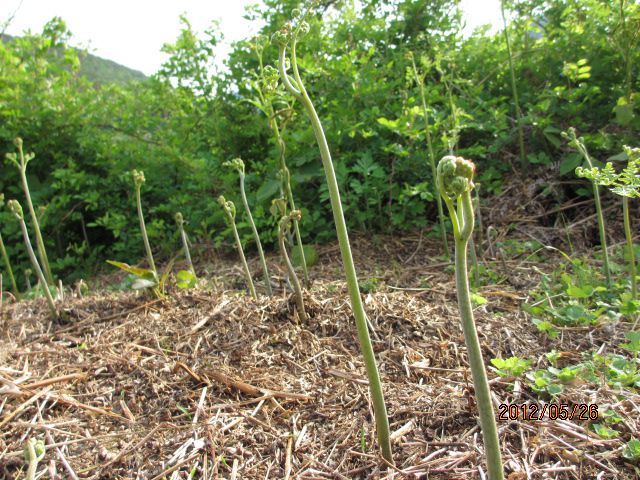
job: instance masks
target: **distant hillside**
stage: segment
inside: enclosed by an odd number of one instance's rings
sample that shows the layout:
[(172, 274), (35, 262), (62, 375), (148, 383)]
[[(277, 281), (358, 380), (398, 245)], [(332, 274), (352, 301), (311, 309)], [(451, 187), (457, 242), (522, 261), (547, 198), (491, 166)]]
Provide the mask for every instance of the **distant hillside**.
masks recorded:
[(140, 71), (128, 68), (113, 61), (90, 54), (81, 52), (80, 57), (81, 65), (80, 74), (85, 76), (90, 80), (99, 84), (119, 84), (126, 83), (133, 80), (142, 81), (149, 78)]
[[(131, 69), (110, 60), (102, 58), (86, 52), (78, 50), (79, 57), (81, 63), (80, 74), (84, 76), (88, 79), (98, 84), (122, 84), (133, 80), (142, 81), (148, 78), (145, 74), (137, 70)], [(14, 37), (6, 34), (1, 34), (0, 41), (7, 42), (13, 40)]]

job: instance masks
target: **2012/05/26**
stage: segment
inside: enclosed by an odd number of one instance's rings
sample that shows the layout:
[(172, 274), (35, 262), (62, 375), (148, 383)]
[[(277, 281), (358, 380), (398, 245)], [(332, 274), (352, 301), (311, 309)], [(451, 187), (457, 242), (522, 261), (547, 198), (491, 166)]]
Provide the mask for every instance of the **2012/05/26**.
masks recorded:
[(544, 420), (546, 414), (546, 419), (551, 420), (574, 420), (597, 420), (599, 416), (598, 405), (594, 404), (566, 404), (548, 403), (540, 405), (532, 403), (530, 404), (500, 404), (499, 407), (498, 419), (505, 421), (522, 419), (520, 420), (531, 421)]

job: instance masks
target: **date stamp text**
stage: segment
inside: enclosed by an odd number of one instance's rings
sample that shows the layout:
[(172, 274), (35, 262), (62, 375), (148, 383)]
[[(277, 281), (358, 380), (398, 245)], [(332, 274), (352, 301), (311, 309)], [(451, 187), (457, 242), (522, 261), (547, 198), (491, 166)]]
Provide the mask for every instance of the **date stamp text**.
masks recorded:
[(498, 410), (498, 419), (503, 421), (516, 420), (534, 421), (543, 420), (597, 420), (599, 416), (598, 405), (592, 404), (567, 404), (563, 403), (527, 404), (500, 404)]

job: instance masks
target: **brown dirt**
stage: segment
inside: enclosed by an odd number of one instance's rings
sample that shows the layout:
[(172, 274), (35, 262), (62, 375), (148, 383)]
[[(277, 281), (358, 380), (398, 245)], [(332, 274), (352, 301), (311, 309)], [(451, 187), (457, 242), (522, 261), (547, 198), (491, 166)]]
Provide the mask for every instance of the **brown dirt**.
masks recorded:
[[(196, 478), (245, 479), (475, 479), (484, 476), (483, 447), (457, 309), (451, 264), (438, 259), (434, 240), (421, 235), (399, 241), (391, 238), (357, 239), (353, 244), (361, 279), (378, 288), (362, 296), (374, 330), (372, 335), (385, 392), (394, 439), (395, 469), (385, 467), (378, 454), (367, 382), (335, 244), (320, 248), (320, 264), (311, 271), (315, 282), (305, 299), (309, 322), (299, 322), (293, 300), (280, 285), (275, 296), (254, 301), (240, 292), (222, 289), (221, 285), (242, 285), (242, 272), (229, 262), (212, 266), (222, 279), (205, 282), (196, 291), (172, 291), (166, 300), (154, 300), (128, 292), (68, 298), (61, 303), (70, 319), (62, 325), (50, 321), (43, 299), (4, 305), (0, 333), (0, 478), (24, 478), (23, 446), (28, 438), (42, 439), (49, 447), (39, 469), (48, 471), (44, 478), (79, 478), (187, 478), (192, 470)], [(571, 385), (557, 402), (597, 404), (601, 411), (614, 405), (624, 421), (624, 436), (605, 441), (587, 430), (589, 420), (500, 421), (499, 428), (508, 479), (544, 479), (637, 478), (633, 467), (621, 460), (621, 450), (629, 437), (640, 434), (639, 395), (622, 398), (604, 383), (596, 389), (586, 385)], [(539, 279), (529, 259), (486, 260), (504, 281), (479, 289), (490, 303), (474, 309), (485, 359), (515, 355), (536, 360), (551, 348), (545, 336), (538, 332), (519, 306)], [(553, 346), (569, 357), (619, 344), (628, 325), (619, 324), (619, 328), (565, 329)], [(522, 382), (501, 379), (488, 367), (497, 409), (499, 404), (540, 403)], [(269, 260), (275, 277), (284, 275), (275, 257)], [(260, 272), (255, 258), (252, 271)]]

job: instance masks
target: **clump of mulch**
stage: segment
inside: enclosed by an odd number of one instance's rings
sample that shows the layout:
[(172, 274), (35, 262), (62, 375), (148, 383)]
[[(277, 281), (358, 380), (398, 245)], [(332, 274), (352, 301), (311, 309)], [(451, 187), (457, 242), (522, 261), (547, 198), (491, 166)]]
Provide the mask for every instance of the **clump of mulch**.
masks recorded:
[[(385, 466), (378, 453), (367, 379), (360, 356), (355, 327), (334, 246), (321, 248), (321, 265), (311, 271), (316, 280), (305, 297), (309, 321), (299, 321), (294, 302), (282, 284), (275, 296), (254, 301), (240, 292), (211, 287), (206, 281), (197, 290), (173, 291), (163, 300), (119, 292), (64, 300), (67, 324), (51, 322), (43, 299), (4, 305), (0, 329), (0, 479), (24, 476), (23, 448), (27, 439), (43, 439), (48, 449), (39, 469), (48, 471), (49, 478), (80, 478), (361, 479), (404, 478), (463, 479), (485, 478), (484, 452), (449, 262), (434, 260), (437, 250), (432, 241), (419, 235), (399, 250), (390, 240), (376, 246), (355, 243), (356, 260), (365, 265), (361, 277), (377, 281), (363, 296), (387, 401), (396, 466)], [(588, 430), (589, 420), (506, 420), (498, 423), (508, 479), (636, 478), (634, 467), (620, 460), (625, 441), (640, 432), (639, 395), (621, 397), (604, 383), (600, 388), (571, 385), (557, 402), (597, 404), (602, 411), (612, 407), (622, 416), (626, 431), (622, 437), (604, 441)], [(535, 279), (525, 259), (501, 260), (494, 263), (506, 281), (478, 290), (490, 302), (475, 309), (484, 358), (518, 356), (538, 360), (550, 347), (519, 307)], [(559, 347), (567, 353), (608, 348), (621, 342), (623, 331), (599, 328), (586, 331), (566, 329)], [(497, 414), (500, 404), (540, 403), (520, 380), (503, 379), (489, 369)], [(241, 272), (229, 265), (219, 267), (222, 276), (241, 281)]]

